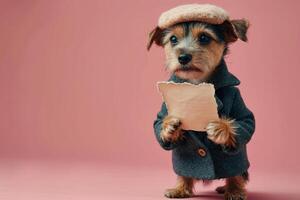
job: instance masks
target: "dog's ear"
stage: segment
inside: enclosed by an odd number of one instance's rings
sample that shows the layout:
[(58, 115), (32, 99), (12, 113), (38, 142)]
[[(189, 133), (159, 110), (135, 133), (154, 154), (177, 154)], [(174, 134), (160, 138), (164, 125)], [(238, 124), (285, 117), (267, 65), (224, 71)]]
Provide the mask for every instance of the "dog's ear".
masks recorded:
[(149, 34), (149, 36), (147, 45), (147, 49), (148, 51), (151, 47), (154, 41), (157, 45), (162, 46), (163, 30), (161, 29), (157, 26), (157, 27), (152, 30)]
[(246, 42), (248, 40), (247, 37), (247, 31), (249, 27), (249, 25), (250, 25), (248, 20), (244, 19), (239, 19), (235, 20), (231, 20), (231, 24), (234, 26), (235, 30), (236, 33), (239, 39), (241, 39), (241, 40)]
[(222, 24), (225, 38), (225, 41), (228, 43), (234, 42), (238, 39), (243, 40), (241, 41), (247, 42), (248, 38), (247, 37), (247, 31), (249, 27), (249, 21), (245, 19), (236, 19), (238, 20), (234, 20), (226, 21)]

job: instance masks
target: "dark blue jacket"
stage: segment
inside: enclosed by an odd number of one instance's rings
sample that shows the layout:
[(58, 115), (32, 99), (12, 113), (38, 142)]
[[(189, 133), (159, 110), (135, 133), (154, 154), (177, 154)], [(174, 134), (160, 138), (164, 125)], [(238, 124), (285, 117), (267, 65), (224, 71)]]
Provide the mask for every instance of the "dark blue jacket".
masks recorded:
[[(199, 179), (216, 179), (229, 177), (243, 174), (249, 167), (249, 162), (247, 157), (246, 144), (250, 141), (255, 129), (255, 120), (253, 114), (246, 106), (242, 98), (239, 90), (236, 86), (240, 84), (240, 81), (232, 74), (228, 70), (225, 62), (223, 60), (216, 70), (208, 82), (214, 84), (215, 90), (215, 97), (217, 102), (219, 117), (223, 116), (234, 119), (237, 127), (237, 146), (234, 148), (228, 148), (224, 146), (215, 144), (207, 138), (206, 132), (198, 133), (200, 132), (190, 130), (184, 131), (184, 139), (175, 143), (167, 142), (163, 142), (160, 137), (160, 134), (162, 121), (168, 112), (165, 103), (163, 103), (160, 111), (157, 115), (157, 119), (155, 120), (153, 125), (156, 138), (160, 145), (166, 150), (172, 150), (172, 156), (173, 168), (176, 174), (183, 176), (196, 178)], [(174, 82), (181, 83), (187, 81), (182, 79), (181, 79), (173, 74), (169, 80)]]

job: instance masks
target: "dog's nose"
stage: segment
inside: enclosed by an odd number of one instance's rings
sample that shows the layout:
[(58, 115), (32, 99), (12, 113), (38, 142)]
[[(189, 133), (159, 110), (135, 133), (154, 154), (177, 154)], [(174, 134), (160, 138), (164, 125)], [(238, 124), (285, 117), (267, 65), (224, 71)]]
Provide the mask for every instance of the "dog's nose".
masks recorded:
[(179, 54), (178, 60), (180, 64), (184, 65), (188, 63), (192, 60), (192, 55), (190, 54), (181, 54), (180, 56)]

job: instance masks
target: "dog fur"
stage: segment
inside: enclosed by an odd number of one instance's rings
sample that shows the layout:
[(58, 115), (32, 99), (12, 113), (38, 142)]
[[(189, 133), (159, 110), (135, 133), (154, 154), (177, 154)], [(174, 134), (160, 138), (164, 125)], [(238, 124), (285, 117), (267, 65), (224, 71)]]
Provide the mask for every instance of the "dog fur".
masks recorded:
[[(191, 83), (196, 84), (206, 81), (214, 71), (224, 57), (227, 53), (229, 44), (236, 40), (236, 36), (243, 41), (247, 41), (247, 30), (249, 26), (249, 22), (244, 19), (227, 21), (219, 25), (193, 21), (174, 24), (170, 27), (163, 29), (156, 27), (149, 35), (149, 40), (147, 45), (148, 51), (153, 43), (155, 43), (164, 48), (166, 57), (166, 69), (175, 74), (179, 77), (187, 80)], [(236, 147), (234, 119), (221, 118), (220, 120), (209, 123), (207, 127), (207, 134), (209, 139), (215, 143), (229, 147)], [(227, 178), (225, 186), (217, 188), (216, 191), (223, 194), (226, 200), (231, 200), (246, 199), (246, 191), (245, 186), (248, 179), (248, 174), (246, 175), (237, 176)], [(163, 119), (162, 130), (160, 136), (165, 141), (175, 142), (183, 138), (180, 119), (172, 116), (168, 116)], [(193, 194), (193, 190), (195, 179), (186, 177), (178, 176), (176, 187), (165, 191), (165, 196), (171, 198), (178, 198), (191, 197)], [(182, 64), (178, 61), (178, 57), (183, 54), (189, 54), (192, 58), (188, 63)]]

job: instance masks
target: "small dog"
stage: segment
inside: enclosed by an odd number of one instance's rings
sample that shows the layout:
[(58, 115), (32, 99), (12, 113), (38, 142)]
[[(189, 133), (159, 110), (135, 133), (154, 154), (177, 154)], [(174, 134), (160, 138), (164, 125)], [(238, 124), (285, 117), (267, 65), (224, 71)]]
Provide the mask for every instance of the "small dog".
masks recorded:
[[(235, 41), (237, 37), (243, 41), (247, 41), (247, 32), (249, 24), (246, 19), (226, 21), (220, 24), (215, 24), (199, 21), (188, 21), (176, 23), (166, 28), (162, 29), (157, 27), (149, 34), (148, 51), (154, 42), (158, 45), (164, 47), (166, 58), (166, 67), (171, 73), (180, 79), (193, 84), (198, 84), (204, 82), (210, 82), (213, 76), (216, 79), (215, 73), (221, 65), (225, 63), (224, 58), (227, 54), (229, 44)], [(217, 121), (209, 123), (206, 130), (207, 139), (213, 142), (217, 149), (219, 147), (230, 149), (235, 149), (239, 145), (237, 135), (242, 134), (238, 131), (240, 127), (237, 119), (228, 112)], [(180, 119), (166, 114), (165, 116), (159, 116), (155, 122), (155, 126), (159, 142), (165, 145), (166, 143), (175, 144), (188, 139), (189, 134), (194, 134), (181, 129), (181, 123)], [(248, 173), (247, 170), (235, 176), (225, 176), (221, 178), (226, 178), (226, 182), (225, 186), (219, 187), (215, 190), (222, 195), (223, 193), (226, 200), (242, 200), (246, 199), (246, 191), (245, 186), (248, 179)], [(171, 198), (178, 198), (191, 197), (193, 194), (193, 188), (195, 181), (200, 179), (205, 180), (215, 179), (214, 177), (210, 178), (187, 176), (177, 173), (178, 177), (176, 187), (165, 191), (165, 196)], [(253, 127), (249, 132), (252, 136), (254, 129), (254, 120), (252, 113), (250, 115), (250, 123)], [(208, 146), (205, 151), (210, 151)], [(234, 34), (231, 26), (234, 26)], [(223, 102), (225, 108), (227, 102)], [(210, 152), (212, 158), (214, 153)]]

